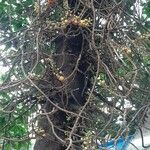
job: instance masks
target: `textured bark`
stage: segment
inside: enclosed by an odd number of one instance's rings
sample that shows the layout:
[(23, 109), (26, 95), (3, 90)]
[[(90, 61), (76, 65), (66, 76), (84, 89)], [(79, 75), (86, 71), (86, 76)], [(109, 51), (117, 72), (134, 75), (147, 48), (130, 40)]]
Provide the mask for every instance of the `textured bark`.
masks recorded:
[[(85, 103), (85, 97), (84, 95), (86, 87), (85, 79), (86, 77), (84, 73), (83, 72), (87, 67), (86, 65), (82, 66), (81, 64), (83, 60), (82, 59), (78, 62), (77, 62), (82, 49), (83, 39), (82, 35), (78, 32), (77, 36), (73, 36), (70, 38), (61, 37), (56, 40), (56, 57), (54, 58), (56, 65), (61, 71), (63, 74), (63, 76), (68, 79), (63, 83), (62, 83), (56, 79), (57, 80), (53, 82), (53, 86), (57, 89), (61, 86), (64, 88), (60, 92), (56, 92), (56, 94), (50, 99), (53, 99), (53, 102), (59, 102), (59, 106), (68, 110), (75, 112)], [(41, 137), (37, 140), (35, 146), (34, 145), (34, 150), (61, 150), (65, 149), (64, 145), (56, 138), (53, 132), (50, 124), (46, 116), (43, 116), (43, 117), (39, 119), (39, 123), (38, 126), (48, 134), (47, 136), (43, 138)], [(66, 113), (59, 110), (56, 113), (51, 116), (49, 116), (50, 119), (53, 123), (55, 127), (58, 127), (61, 129), (66, 129), (68, 124), (68, 126), (73, 127), (73, 123), (67, 121), (66, 118), (67, 114)], [(48, 102), (46, 102), (42, 107), (48, 112), (52, 111), (53, 106)], [(58, 136), (62, 139), (66, 138), (65, 134), (56, 128), (55, 129), (55, 131)], [(76, 64), (79, 68), (75, 70)], [(80, 147), (76, 148), (80, 150)]]
[[(87, 59), (84, 54), (88, 50), (89, 46), (87, 41), (83, 35), (83, 31), (78, 27), (73, 25), (69, 25), (66, 29), (66, 35), (58, 37), (55, 41), (56, 52), (53, 59), (56, 66), (63, 75), (66, 80), (63, 82), (59, 81), (56, 77), (53, 81), (52, 84), (54, 88), (55, 94), (48, 96), (54, 103), (59, 105), (60, 107), (73, 112), (77, 113), (84, 104), (85, 104), (86, 100), (85, 95), (87, 88), (89, 80), (89, 73), (87, 70), (89, 66), (86, 60)], [(46, 116), (41, 117), (38, 126), (44, 130), (47, 135), (43, 137), (39, 137), (35, 143), (34, 150), (66, 150), (65, 144), (61, 143), (58, 139), (54, 134), (51, 126)], [(49, 116), (50, 120), (53, 122), (55, 133), (62, 139), (67, 138), (67, 135), (63, 132), (58, 129), (69, 131), (68, 127), (71, 128), (73, 127), (75, 118), (73, 115), (70, 121), (67, 120), (68, 114), (62, 111), (58, 110), (54, 114)], [(51, 112), (54, 106), (53, 106), (45, 99), (46, 103), (41, 106), (48, 112)], [(73, 144), (73, 150), (78, 150), (82, 149), (81, 144), (83, 143)], [(70, 1), (69, 5), (72, 10), (75, 6), (75, 1)], [(77, 129), (76, 134), (80, 135), (80, 129)], [(80, 140), (80, 138), (75, 136), (76, 140)]]

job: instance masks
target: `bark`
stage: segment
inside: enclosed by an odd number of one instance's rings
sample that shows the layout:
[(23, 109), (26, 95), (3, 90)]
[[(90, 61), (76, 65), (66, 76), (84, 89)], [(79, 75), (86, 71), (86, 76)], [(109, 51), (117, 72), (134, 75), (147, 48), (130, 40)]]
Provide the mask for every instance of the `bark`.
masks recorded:
[[(85, 37), (85, 33), (83, 33), (83, 30), (76, 26), (72, 25), (68, 25), (65, 31), (66, 35), (59, 36), (55, 41), (56, 52), (53, 59), (55, 64), (58, 69), (59, 67), (59, 73), (64, 77), (65, 81), (61, 81), (57, 78), (55, 76), (51, 84), (52, 84), (54, 88), (49, 94), (49, 98), (56, 104), (57, 104), (62, 108), (72, 112), (77, 113), (86, 102), (86, 98), (85, 94), (89, 85), (90, 78), (90, 74), (88, 70), (89, 68), (89, 64), (85, 55), (86, 52), (89, 48), (88, 42)], [(60, 138), (64, 140), (68, 137), (68, 133), (74, 124), (75, 117), (58, 109), (54, 114), (45, 116), (44, 114), (39, 120), (38, 126), (44, 131), (45, 135), (43, 136), (39, 136), (34, 146), (34, 150), (65, 150), (68, 143), (63, 143), (58, 139)], [(51, 112), (54, 107), (51, 103), (46, 100), (45, 99), (46, 103), (41, 106), (48, 112)], [(78, 128), (74, 134), (79, 135), (79, 136), (74, 135), (75, 141), (80, 139), (80, 135), (82, 135), (82, 129)], [(72, 146), (72, 150), (78, 150), (82, 149), (81, 144), (83, 143), (77, 143)], [(69, 5), (72, 10), (75, 7), (73, 1), (70, 1)], [(53, 132), (52, 128), (50, 121), (53, 123), (54, 130)], [(70, 120), (66, 119), (70, 116)], [(83, 121), (80, 118), (79, 122)], [(67, 130), (68, 132), (63, 132)]]

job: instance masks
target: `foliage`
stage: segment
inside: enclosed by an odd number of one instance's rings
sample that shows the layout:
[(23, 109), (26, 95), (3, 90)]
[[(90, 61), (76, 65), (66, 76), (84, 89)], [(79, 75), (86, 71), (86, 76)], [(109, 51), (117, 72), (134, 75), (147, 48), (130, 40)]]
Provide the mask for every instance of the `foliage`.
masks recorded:
[[(66, 139), (72, 140), (73, 134), (77, 134), (73, 128), (82, 127), (81, 141), (84, 141), (82, 147), (92, 147), (96, 148), (95, 140), (99, 140), (104, 143), (107, 137), (117, 138), (129, 134), (129, 128), (133, 132), (134, 127), (139, 121), (136, 116), (136, 114), (140, 108), (139, 113), (143, 111), (143, 106), (149, 106), (150, 74), (150, 50), (150, 2), (146, 2), (141, 4), (134, 0), (128, 0), (128, 2), (118, 0), (114, 3), (107, 0), (103, 3), (95, 5), (95, 1), (92, 8), (85, 4), (83, 8), (83, 0), (80, 0), (79, 7), (70, 10), (68, 6), (64, 5), (66, 1), (55, 2), (51, 6), (47, 5), (46, 1), (40, 4), (31, 0), (0, 0), (0, 41), (1, 45), (0, 64), (9, 69), (3, 74), (1, 74), (0, 95), (0, 133), (1, 145), (4, 150), (13, 150), (29, 149), (31, 139), (36, 138), (41, 134), (42, 138), (46, 134), (37, 126), (37, 122), (43, 113), (41, 108), (48, 99), (52, 97), (58, 98), (52, 84), (54, 80), (64, 81), (65, 77), (56, 66), (56, 62), (53, 58), (56, 54), (57, 47), (59, 42), (55, 42), (60, 37), (65, 35), (66, 38), (74, 37), (82, 33), (88, 42), (89, 48), (83, 45), (83, 49), (81, 55), (89, 65), (87, 71), (90, 75), (86, 77), (90, 85), (86, 89), (85, 95), (87, 102), (78, 109), (78, 111), (70, 110), (69, 105), (67, 108), (62, 106), (58, 101), (52, 101), (53, 107), (52, 115), (61, 108), (63, 112), (67, 111), (67, 119), (65, 130)], [(117, 123), (119, 115), (124, 120), (121, 125)], [(142, 6), (142, 13), (138, 11), (135, 5)], [(68, 28), (72, 31), (72, 26), (77, 28), (77, 31), (67, 32)], [(126, 101), (130, 102), (130, 108), (125, 106)], [(65, 141), (66, 147), (72, 144)], [(77, 116), (72, 116), (72, 113), (77, 114)], [(62, 92), (65, 86), (59, 90)], [(59, 59), (60, 63), (63, 60)], [(77, 118), (74, 117), (80, 118), (80, 122)], [(69, 134), (72, 134), (70, 138)]]

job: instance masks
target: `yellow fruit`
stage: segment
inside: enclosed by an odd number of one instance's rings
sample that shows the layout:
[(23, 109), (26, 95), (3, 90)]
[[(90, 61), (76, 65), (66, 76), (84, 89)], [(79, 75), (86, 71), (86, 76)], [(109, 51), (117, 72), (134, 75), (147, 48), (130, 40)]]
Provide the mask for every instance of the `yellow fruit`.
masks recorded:
[(74, 25), (77, 25), (78, 23), (77, 19), (76, 21), (75, 19), (73, 22)]
[(84, 20), (80, 20), (80, 24), (84, 24), (86, 22)]
[(60, 76), (59, 79), (61, 81), (63, 81), (65, 79), (64, 76)]
[(67, 24), (68, 22), (68, 20), (64, 20), (64, 23)]
[(64, 81), (65, 77), (61, 75), (57, 74), (56, 75), (57, 79), (60, 81)]

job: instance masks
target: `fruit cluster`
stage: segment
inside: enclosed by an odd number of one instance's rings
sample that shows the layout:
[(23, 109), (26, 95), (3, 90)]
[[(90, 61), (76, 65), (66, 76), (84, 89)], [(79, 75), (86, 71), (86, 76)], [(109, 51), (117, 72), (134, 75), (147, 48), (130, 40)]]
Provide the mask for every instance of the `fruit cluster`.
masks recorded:
[(70, 24), (75, 25), (77, 25), (81, 27), (87, 27), (91, 26), (91, 19), (81, 19), (81, 17), (74, 15), (70, 16), (67, 20), (66, 18), (61, 18), (62, 26), (66, 26)]

